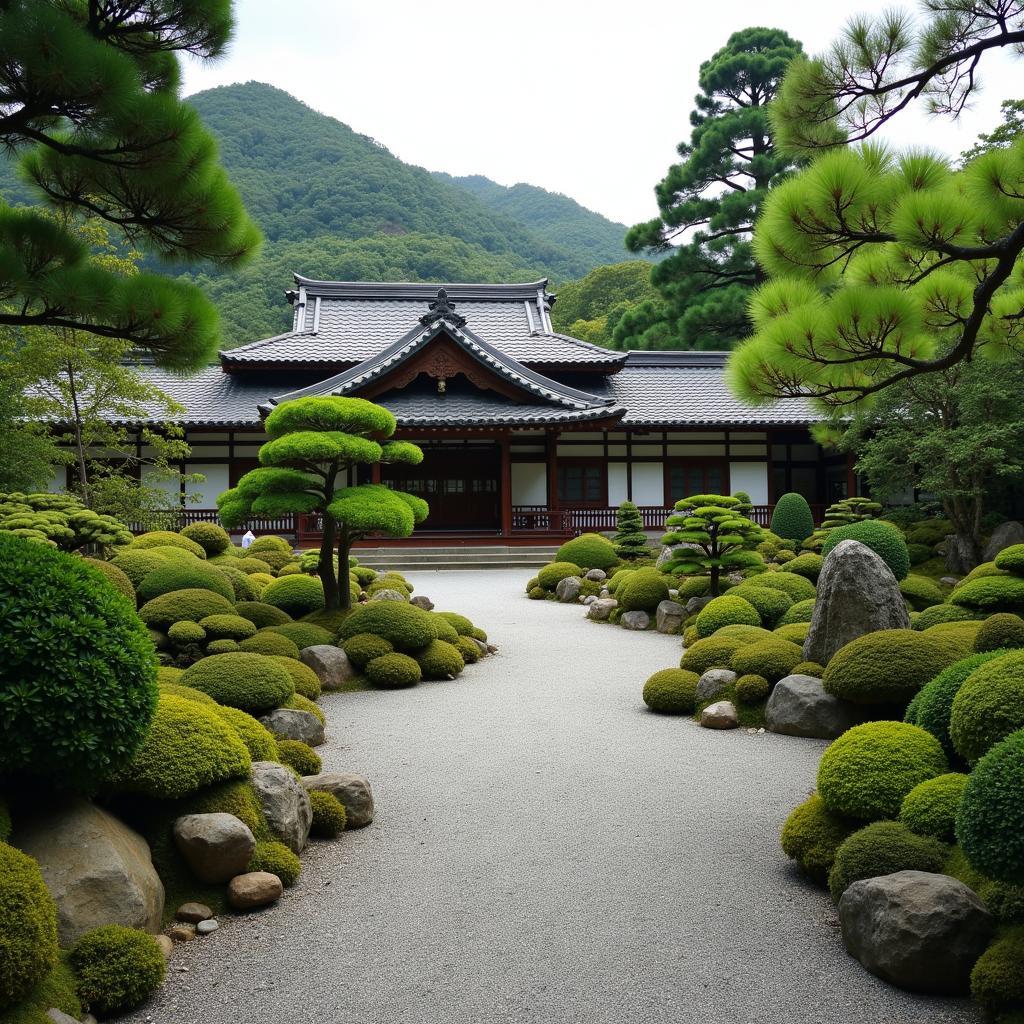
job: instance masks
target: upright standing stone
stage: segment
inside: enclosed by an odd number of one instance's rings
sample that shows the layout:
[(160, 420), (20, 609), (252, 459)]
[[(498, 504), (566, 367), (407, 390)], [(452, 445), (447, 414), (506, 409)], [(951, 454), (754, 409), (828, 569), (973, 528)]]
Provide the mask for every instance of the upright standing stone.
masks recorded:
[(1024, 543), (1024, 525), (1018, 521), (1009, 520), (1001, 524), (994, 529), (984, 550), (983, 561), (993, 561), (998, 554), (1007, 547)]
[(685, 607), (673, 600), (662, 600), (656, 608), (656, 628), (658, 632), (666, 634), (678, 634), (681, 630), (682, 624), (686, 617)]
[(252, 782), (271, 832), (295, 853), (301, 852), (307, 842), (312, 822), (312, 809), (307, 790), (301, 786), (292, 772), (282, 764), (262, 761), (252, 764)]
[(334, 645), (312, 645), (301, 650), (299, 659), (316, 673), (325, 692), (337, 690), (356, 676), (356, 672), (344, 651)]

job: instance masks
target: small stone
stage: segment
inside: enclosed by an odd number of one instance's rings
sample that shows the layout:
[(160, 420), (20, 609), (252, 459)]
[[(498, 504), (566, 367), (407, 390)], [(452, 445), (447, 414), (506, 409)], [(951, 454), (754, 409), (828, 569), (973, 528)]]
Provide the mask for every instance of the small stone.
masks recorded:
[(710, 705), (701, 712), (700, 725), (706, 728), (719, 729), (730, 729), (738, 727), (738, 718), (735, 706), (729, 701), (720, 701)]
[(314, 671), (320, 680), (322, 689), (328, 692), (337, 690), (357, 675), (356, 671), (349, 661), (344, 651), (333, 645), (325, 644), (306, 647), (300, 651), (300, 660)]
[(197, 923), (196, 930), (199, 935), (207, 935), (212, 933), (219, 928), (219, 923), (215, 918)]
[(187, 942), (192, 940), (195, 936), (195, 930), (192, 926), (183, 924), (175, 925), (168, 929), (167, 936), (174, 942)]
[(562, 603), (572, 603), (576, 601), (579, 595), (582, 585), (582, 581), (580, 577), (576, 576), (570, 576), (562, 579), (557, 583), (555, 593), (558, 600)]
[(695, 693), (695, 699), (697, 703), (714, 700), (736, 683), (737, 673), (727, 669), (709, 669), (703, 673), (698, 681)]
[(435, 606), (433, 602), (425, 595), (415, 595), (411, 598), (409, 603), (426, 611), (431, 611)]
[(649, 628), (651, 620), (649, 615), (646, 611), (638, 610), (631, 610), (622, 614), (619, 623), (624, 629), (638, 631), (642, 631)]
[(597, 621), (606, 621), (613, 609), (617, 607), (618, 601), (612, 598), (601, 598), (588, 606), (587, 617), (592, 620)]
[(229, 905), (235, 910), (248, 910), (268, 905), (279, 899), (283, 892), (282, 882), (278, 876), (268, 872), (259, 871), (241, 874), (232, 879), (229, 884), (227, 896)]
[(487, 649), (490, 654), (496, 654), (500, 648), (498, 646), (492, 643), (487, 643)]
[(595, 568), (588, 571), (585, 576), (586, 579), (593, 582), (602, 582), (607, 579), (607, 573), (603, 570)]
[(173, 951), (173, 942), (169, 935), (163, 934), (157, 934), (154, 938), (163, 955), (165, 960), (169, 959)]
[(939, 583), (948, 586), (954, 586), (963, 578), (959, 576), (944, 576), (939, 579)]
[(330, 772), (301, 778), (307, 791), (324, 791), (332, 793), (345, 807), (347, 818), (346, 827), (350, 829), (361, 828), (371, 823), (374, 816), (374, 804), (372, 790), (366, 778), (354, 773)]
[(471, 637), (470, 639), (473, 644), (475, 644), (481, 657), (486, 657), (491, 653), (487, 644), (475, 638)]
[(594, 603), (598, 598), (594, 595), (588, 595), (582, 599), (582, 603), (586, 606)]
[(211, 908), (206, 905), (195, 902), (187, 902), (178, 907), (175, 916), (178, 921), (195, 924), (205, 920), (213, 918), (214, 914)]
[(55, 1024), (79, 1024), (79, 1022), (74, 1018), (57, 1008), (51, 1008), (46, 1011), (46, 1017)]
[(257, 720), (277, 738), (301, 741), (312, 747), (322, 745), (325, 741), (325, 728), (318, 716), (309, 711), (290, 708), (277, 708)]
[(668, 634), (678, 634), (686, 617), (686, 612), (684, 606), (673, 600), (663, 600), (658, 604), (656, 612), (656, 628), (659, 633)]

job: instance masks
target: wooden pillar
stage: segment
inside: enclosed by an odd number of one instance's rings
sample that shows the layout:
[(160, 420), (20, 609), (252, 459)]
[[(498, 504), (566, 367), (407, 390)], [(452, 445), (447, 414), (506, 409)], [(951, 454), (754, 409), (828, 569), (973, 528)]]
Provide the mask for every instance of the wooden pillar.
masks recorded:
[(501, 466), (501, 533), (503, 537), (510, 537), (512, 533), (512, 484), (510, 438), (506, 433), (500, 440)]
[(547, 437), (547, 473), (548, 477), (547, 496), (547, 504), (549, 509), (557, 509), (559, 505), (557, 481), (557, 444), (559, 435), (557, 431), (551, 431)]
[(381, 463), (378, 462), (371, 465), (371, 482), (374, 484), (381, 484)]
[(857, 496), (857, 481), (856, 474), (854, 470), (854, 457), (853, 453), (847, 453), (847, 497), (852, 497)]

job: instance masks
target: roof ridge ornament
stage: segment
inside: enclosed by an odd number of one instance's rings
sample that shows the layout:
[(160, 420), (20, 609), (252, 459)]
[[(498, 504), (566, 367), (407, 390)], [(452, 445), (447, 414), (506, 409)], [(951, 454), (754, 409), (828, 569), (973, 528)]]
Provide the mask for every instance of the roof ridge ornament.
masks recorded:
[(437, 298), (428, 304), (429, 312), (419, 318), (419, 322), (426, 327), (441, 321), (446, 321), (459, 329), (467, 323), (466, 318), (455, 312), (454, 305), (449, 299), (446, 289), (442, 288), (437, 291)]

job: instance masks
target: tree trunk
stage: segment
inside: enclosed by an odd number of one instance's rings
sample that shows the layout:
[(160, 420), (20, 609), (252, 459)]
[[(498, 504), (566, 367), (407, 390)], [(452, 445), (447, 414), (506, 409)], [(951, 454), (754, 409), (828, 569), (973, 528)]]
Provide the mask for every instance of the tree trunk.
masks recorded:
[(324, 511), (323, 516), (323, 531), (318, 564), (318, 572), (323, 584), (326, 610), (336, 610), (339, 606), (340, 595), (338, 581), (338, 576), (334, 568), (334, 545), (336, 529), (336, 524), (333, 518)]
[(339, 532), (337, 547), (338, 566), (339, 608), (346, 611), (351, 609), (351, 589), (349, 583), (348, 565), (353, 538), (346, 527), (342, 526)]
[(710, 581), (709, 596), (713, 598), (719, 596), (720, 570), (719, 566), (715, 565), (710, 568)]

